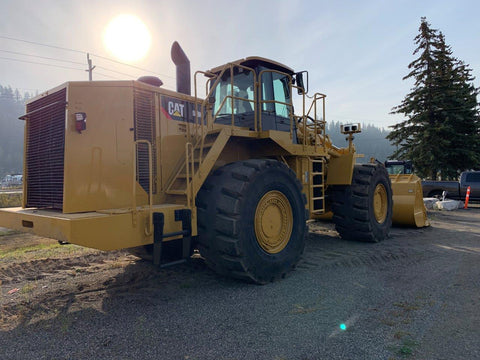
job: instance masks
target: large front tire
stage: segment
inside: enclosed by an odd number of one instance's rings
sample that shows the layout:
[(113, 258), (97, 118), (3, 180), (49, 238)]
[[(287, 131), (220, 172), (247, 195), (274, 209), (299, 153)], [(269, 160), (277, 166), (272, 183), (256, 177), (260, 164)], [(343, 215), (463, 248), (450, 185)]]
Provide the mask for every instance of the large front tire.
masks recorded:
[(355, 165), (353, 175), (351, 186), (333, 186), (330, 190), (330, 194), (332, 201), (333, 221), (338, 232), (342, 238), (349, 240), (355, 240), (371, 242), (378, 242), (387, 238), (392, 224), (392, 208), (393, 204), (392, 197), (391, 182), (388, 174), (384, 166), (380, 164), (363, 164), (359, 165)]
[(210, 267), (221, 274), (262, 284), (284, 277), (298, 262), (304, 249), (307, 217), (305, 206), (305, 197), (301, 191), (301, 185), (292, 170), (279, 161), (262, 159), (237, 162), (223, 167), (213, 173), (207, 180), (198, 194), (196, 203), (198, 218), (198, 242), (200, 252)]

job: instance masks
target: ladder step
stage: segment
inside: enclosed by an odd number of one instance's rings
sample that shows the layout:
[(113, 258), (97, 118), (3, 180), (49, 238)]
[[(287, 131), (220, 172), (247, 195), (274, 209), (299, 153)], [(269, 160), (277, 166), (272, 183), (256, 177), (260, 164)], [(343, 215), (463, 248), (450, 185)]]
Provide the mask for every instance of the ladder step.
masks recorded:
[(312, 199), (313, 201), (317, 200), (321, 200), (325, 198), (323, 196), (321, 197), (313, 197)]
[(311, 172), (312, 176), (323, 175), (323, 172), (312, 172), (312, 174)]
[[(209, 150), (214, 144), (215, 143), (207, 143), (209, 144), (204, 144), (203, 148), (204, 152), (205, 150)], [(197, 147), (194, 148), (194, 151), (200, 152), (200, 144), (198, 144)]]
[(325, 186), (322, 184), (318, 184), (320, 185), (313, 185), (310, 187), (315, 188), (322, 188)]
[(186, 190), (167, 190), (166, 193), (170, 195), (186, 195)]

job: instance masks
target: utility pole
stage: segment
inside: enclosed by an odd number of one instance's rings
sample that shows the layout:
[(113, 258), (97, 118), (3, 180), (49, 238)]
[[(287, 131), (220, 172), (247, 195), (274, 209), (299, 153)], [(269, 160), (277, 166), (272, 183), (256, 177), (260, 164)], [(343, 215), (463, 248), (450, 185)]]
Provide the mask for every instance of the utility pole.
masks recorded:
[(87, 53), (87, 60), (88, 66), (88, 70), (84, 70), (87, 71), (89, 74), (89, 81), (92, 81), (92, 73), (94, 69), (97, 66), (92, 66), (92, 61), (89, 56), (89, 53)]

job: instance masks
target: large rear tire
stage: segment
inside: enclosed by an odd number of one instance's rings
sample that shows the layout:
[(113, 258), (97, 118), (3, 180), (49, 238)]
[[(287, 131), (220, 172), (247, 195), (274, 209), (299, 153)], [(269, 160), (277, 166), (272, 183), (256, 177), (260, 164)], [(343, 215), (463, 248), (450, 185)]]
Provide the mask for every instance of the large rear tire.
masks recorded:
[(307, 212), (305, 208), (306, 199), (301, 190), (301, 185), (292, 170), (282, 163), (274, 160), (262, 159), (237, 162), (222, 167), (209, 176), (199, 193), (196, 200), (198, 220), (198, 243), (200, 252), (210, 267), (221, 274), (261, 284), (267, 283), (283, 277), (295, 267), (303, 252), (305, 241)]
[(392, 197), (391, 182), (388, 174), (384, 166), (380, 164), (363, 164), (359, 165), (355, 165), (353, 175), (351, 186), (331, 186), (330, 193), (332, 200), (333, 221), (337, 230), (342, 238), (349, 240), (355, 240), (371, 242), (377, 242), (382, 241), (388, 237), (392, 222)]

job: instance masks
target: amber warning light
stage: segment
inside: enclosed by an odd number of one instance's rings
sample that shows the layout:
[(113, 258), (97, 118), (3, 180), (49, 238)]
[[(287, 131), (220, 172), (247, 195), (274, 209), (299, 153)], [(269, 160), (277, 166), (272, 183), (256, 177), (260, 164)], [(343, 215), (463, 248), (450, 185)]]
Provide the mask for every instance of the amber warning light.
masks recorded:
[(80, 133), (84, 130), (86, 130), (86, 120), (87, 116), (86, 113), (82, 112), (78, 112), (76, 113), (75, 114), (75, 123), (77, 132)]

